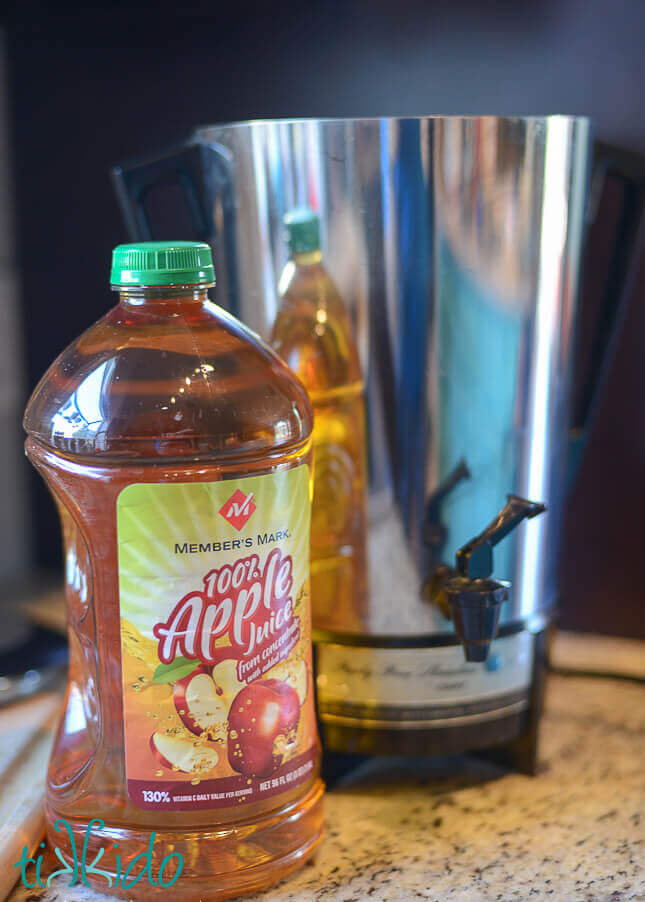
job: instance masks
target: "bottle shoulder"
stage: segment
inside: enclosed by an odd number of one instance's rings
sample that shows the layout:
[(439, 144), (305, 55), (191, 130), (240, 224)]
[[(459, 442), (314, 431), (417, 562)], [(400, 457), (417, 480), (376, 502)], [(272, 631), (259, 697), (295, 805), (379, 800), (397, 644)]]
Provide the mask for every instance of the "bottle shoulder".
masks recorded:
[(312, 428), (311, 406), (304, 388), (277, 355), (253, 333), (213, 304), (192, 304), (173, 310), (134, 308), (119, 304), (68, 346), (53, 363), (34, 390), (23, 420), (27, 432), (42, 443), (69, 454), (121, 459), (225, 456), (286, 450), (307, 438)]
[(361, 382), (361, 370), (354, 332), (348, 309), (322, 264), (314, 264), (306, 267), (292, 267), (290, 278), (281, 280), (282, 291), (278, 313), (271, 334), (271, 344), (311, 392), (328, 391)]

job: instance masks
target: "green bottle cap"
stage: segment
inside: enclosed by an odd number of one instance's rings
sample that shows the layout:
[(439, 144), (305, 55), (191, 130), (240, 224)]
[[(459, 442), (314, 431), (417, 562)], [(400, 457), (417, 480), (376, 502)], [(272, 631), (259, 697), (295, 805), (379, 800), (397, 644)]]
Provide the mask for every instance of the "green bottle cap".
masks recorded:
[(301, 207), (287, 212), (284, 217), (284, 223), (286, 227), (286, 238), (288, 246), (291, 252), (296, 254), (312, 252), (320, 249), (320, 220), (318, 214), (306, 207)]
[(112, 285), (135, 286), (206, 284), (214, 284), (215, 276), (210, 245), (205, 243), (185, 241), (156, 241), (119, 245), (113, 250), (110, 280)]

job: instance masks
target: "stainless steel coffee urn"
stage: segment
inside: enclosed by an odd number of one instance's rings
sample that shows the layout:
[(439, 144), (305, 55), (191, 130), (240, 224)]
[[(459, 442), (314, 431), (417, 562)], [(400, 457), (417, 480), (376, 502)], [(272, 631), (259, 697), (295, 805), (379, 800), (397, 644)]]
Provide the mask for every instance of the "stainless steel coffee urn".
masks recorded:
[[(500, 747), (524, 769), (533, 767), (542, 682), (545, 637), (556, 603), (556, 563), (566, 471), (569, 381), (588, 164), (589, 126), (585, 119), (561, 116), (517, 118), (488, 116), (264, 121), (200, 127), (182, 147), (117, 167), (114, 178), (132, 239), (197, 237), (213, 243), (218, 281), (216, 300), (268, 338), (279, 306), (277, 282), (288, 253), (283, 237), (283, 217), (292, 208), (305, 206), (319, 213), (324, 261), (350, 311), (365, 387), (368, 469), (367, 598), (358, 624), (339, 607), (315, 621), (318, 707), (323, 742), (330, 751), (429, 753)], [(490, 651), (465, 655), (444, 590), (459, 568), (458, 552), (504, 507), (508, 494), (544, 504), (549, 512), (522, 524), (496, 547), (491, 580), (507, 587), (496, 596)], [(194, 233), (176, 235), (173, 205), (181, 197)], [(523, 507), (518, 521), (540, 511)]]

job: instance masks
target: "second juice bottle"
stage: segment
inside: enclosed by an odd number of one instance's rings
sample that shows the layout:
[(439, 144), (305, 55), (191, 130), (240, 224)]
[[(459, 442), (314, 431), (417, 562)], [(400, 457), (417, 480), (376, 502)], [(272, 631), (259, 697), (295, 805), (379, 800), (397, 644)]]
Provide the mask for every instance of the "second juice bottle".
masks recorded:
[(272, 345), (306, 386), (314, 409), (314, 494), (311, 531), (311, 573), (313, 622), (316, 628), (345, 631), (360, 631), (364, 624), (367, 606), (365, 402), (360, 361), (347, 308), (322, 260), (319, 216), (309, 208), (300, 208), (285, 215), (286, 235), (291, 256), (279, 281), (280, 306), (271, 335)]

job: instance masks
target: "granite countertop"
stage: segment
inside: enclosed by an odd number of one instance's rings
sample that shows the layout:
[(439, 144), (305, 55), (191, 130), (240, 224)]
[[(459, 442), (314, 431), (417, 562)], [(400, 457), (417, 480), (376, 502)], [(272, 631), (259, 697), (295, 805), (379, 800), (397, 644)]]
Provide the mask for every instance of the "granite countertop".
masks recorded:
[[(571, 902), (645, 900), (645, 684), (627, 680), (553, 675), (548, 680), (546, 711), (543, 723), (540, 774), (534, 778), (518, 775), (465, 755), (431, 760), (374, 759), (353, 773), (351, 778), (328, 794), (326, 805), (328, 831), (314, 861), (270, 892), (250, 897), (256, 902), (408, 902), (415, 900), (439, 900), (516, 902), (547, 899)], [(10, 898), (12, 902), (97, 902), (108, 898), (86, 889), (52, 889), (42, 893), (17, 887)]]

